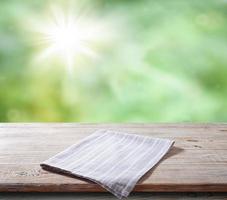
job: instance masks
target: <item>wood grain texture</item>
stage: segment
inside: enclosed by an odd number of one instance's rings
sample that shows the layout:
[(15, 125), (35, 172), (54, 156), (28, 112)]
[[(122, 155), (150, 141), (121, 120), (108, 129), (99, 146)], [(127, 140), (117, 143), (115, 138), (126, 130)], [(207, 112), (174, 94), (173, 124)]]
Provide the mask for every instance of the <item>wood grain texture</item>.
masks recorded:
[(103, 192), (104, 190), (98, 185), (84, 180), (48, 172), (40, 168), (39, 163), (45, 160), (63, 150), (70, 145), (76, 143), (96, 130), (102, 128), (122, 131), (155, 137), (174, 139), (175, 143), (174, 147), (156, 167), (148, 172), (139, 182), (133, 191), (156, 192), (227, 192), (227, 124), (89, 124), (67, 123), (58, 123), (44, 124), (40, 123), (22, 124), (10, 124), (4, 123), (0, 125), (0, 191), (3, 192), (92, 192)]

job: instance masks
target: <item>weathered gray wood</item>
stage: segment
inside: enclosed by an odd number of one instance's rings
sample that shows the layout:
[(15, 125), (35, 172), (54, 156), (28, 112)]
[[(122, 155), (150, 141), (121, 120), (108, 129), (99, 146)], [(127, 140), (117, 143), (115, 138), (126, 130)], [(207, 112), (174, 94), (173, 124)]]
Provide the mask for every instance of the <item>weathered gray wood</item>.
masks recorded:
[(174, 147), (167, 155), (157, 167), (146, 174), (135, 187), (134, 191), (142, 191), (151, 192), (155, 191), (196, 192), (227, 192), (227, 124), (129, 124), (97, 124), (55, 123), (51, 124), (35, 123), (29, 124), (0, 124), (0, 191), (21, 191), (28, 192), (32, 191), (47, 192), (61, 191), (76, 192), (101, 192), (106, 191), (96, 184), (79, 179), (60, 175), (45, 171), (40, 168), (39, 163), (54, 155), (58, 152), (79, 141), (96, 130), (101, 128), (117, 130), (150, 136), (157, 137), (174, 139), (176, 141)]

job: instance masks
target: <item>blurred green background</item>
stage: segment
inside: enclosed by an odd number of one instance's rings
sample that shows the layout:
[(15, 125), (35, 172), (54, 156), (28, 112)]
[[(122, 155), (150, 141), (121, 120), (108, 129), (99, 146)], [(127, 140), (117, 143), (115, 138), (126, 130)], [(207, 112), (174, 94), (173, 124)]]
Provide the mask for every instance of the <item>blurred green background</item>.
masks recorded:
[[(0, 121), (5, 122), (59, 121), (66, 122), (70, 121), (81, 122), (226, 122), (227, 118), (227, 0), (221, 0), (191, 1), (175, 0), (168, 1), (164, 0), (100, 0), (70, 1), (56, 0), (52, 1), (42, 0), (28, 0), (24, 1), (12, 0), (0, 0)], [(109, 25), (105, 32), (112, 36), (95, 42), (94, 48), (98, 55), (98, 60), (82, 55), (74, 60), (73, 70), (69, 75), (64, 62), (52, 57), (36, 62), (36, 56), (42, 51), (42, 47), (39, 43), (40, 36), (33, 29), (37, 20), (44, 23), (49, 13), (49, 5), (57, 5), (63, 9), (70, 8), (77, 17), (82, 14)]]

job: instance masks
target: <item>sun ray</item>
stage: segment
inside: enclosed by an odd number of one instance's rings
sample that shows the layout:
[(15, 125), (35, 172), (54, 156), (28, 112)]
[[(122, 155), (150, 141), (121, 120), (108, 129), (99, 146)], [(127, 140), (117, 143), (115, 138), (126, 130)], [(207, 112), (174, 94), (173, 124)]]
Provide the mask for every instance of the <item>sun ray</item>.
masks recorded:
[(93, 21), (87, 20), (81, 16), (75, 16), (71, 14), (63, 12), (60, 8), (54, 8), (52, 13), (53, 13), (51, 20), (47, 22), (43, 23), (39, 23), (35, 28), (39, 34), (41, 39), (40, 43), (45, 46), (42, 51), (39, 57), (39, 60), (48, 59), (46, 58), (51, 57), (58, 56), (67, 66), (68, 71), (72, 72), (73, 67), (78, 56), (86, 56), (94, 59), (98, 57), (98, 55), (91, 46), (92, 43), (95, 42), (100, 41), (104, 32), (103, 27), (99, 25)]

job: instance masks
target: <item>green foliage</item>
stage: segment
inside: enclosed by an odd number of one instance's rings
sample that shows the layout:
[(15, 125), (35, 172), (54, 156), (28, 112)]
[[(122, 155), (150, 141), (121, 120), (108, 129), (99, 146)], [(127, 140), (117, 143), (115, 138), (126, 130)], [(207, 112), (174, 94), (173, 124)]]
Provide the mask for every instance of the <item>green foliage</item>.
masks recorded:
[(65, 7), (70, 5), (77, 15), (79, 1), (56, 1), (34, 0), (21, 1), (13, 0), (9, 1), (3, 0), (0, 4), (0, 121), (65, 121), (88, 122), (214, 122), (227, 121), (227, 1), (223, 0), (191, 1), (178, 0), (168, 1), (142, 0), (138, 1), (130, 0), (119, 1), (113, 0), (87, 0), (80, 4), (80, 9), (84, 9), (99, 19), (104, 19), (115, 30), (105, 30), (113, 32), (114, 37), (104, 45), (100, 43), (93, 45), (99, 55), (99, 59), (93, 61), (90, 57), (78, 58), (75, 64), (73, 73), (68, 74), (65, 65), (57, 59), (49, 59), (40, 63), (34, 59), (40, 49), (35, 40), (36, 34), (29, 30), (28, 19), (43, 20), (48, 13), (48, 4), (55, 4)]

